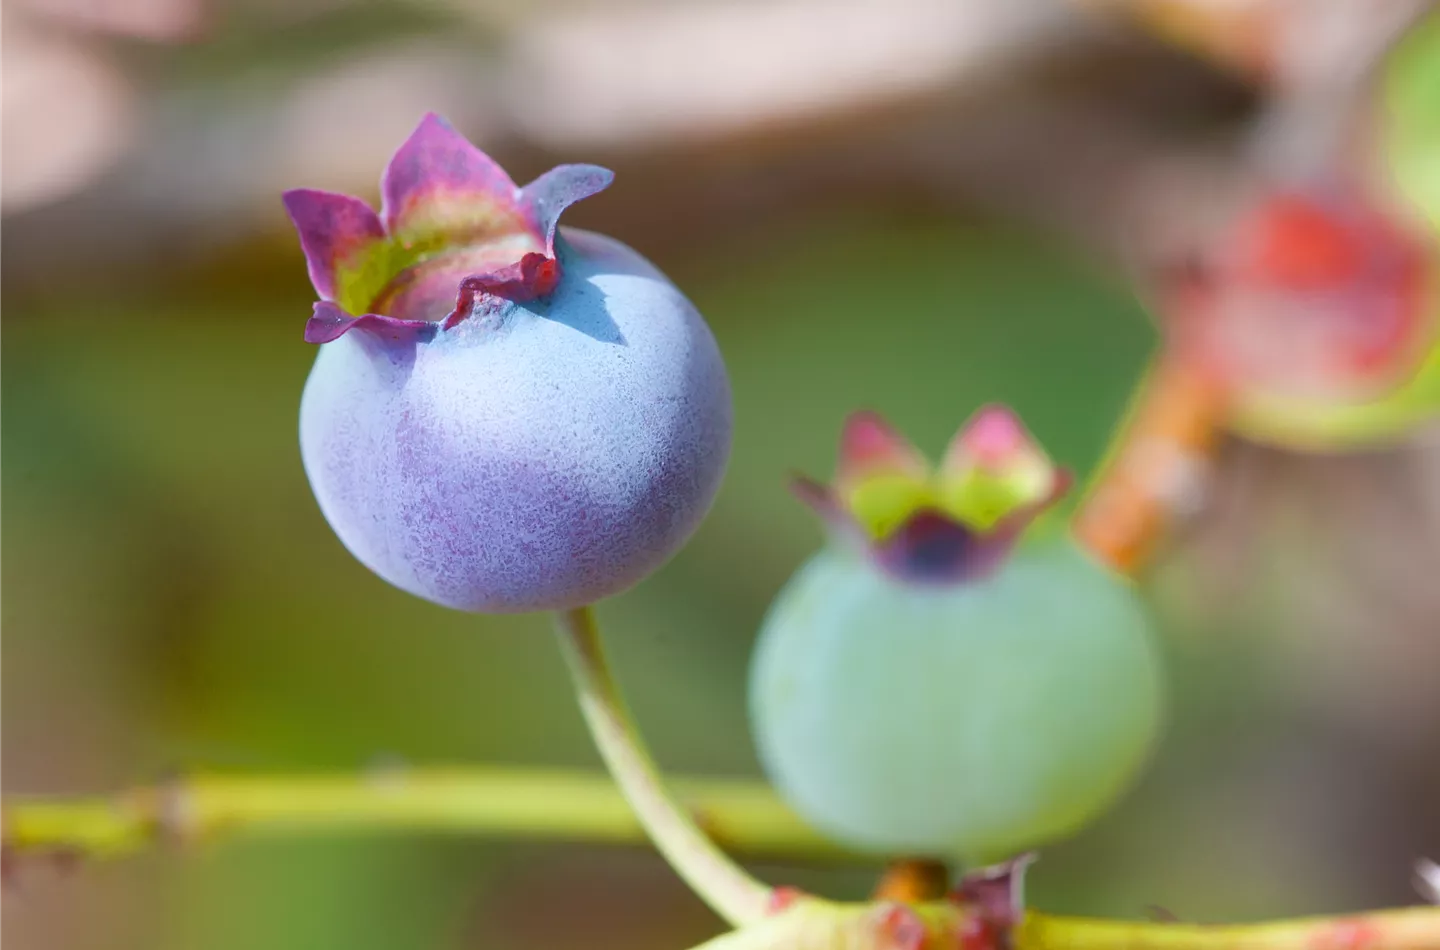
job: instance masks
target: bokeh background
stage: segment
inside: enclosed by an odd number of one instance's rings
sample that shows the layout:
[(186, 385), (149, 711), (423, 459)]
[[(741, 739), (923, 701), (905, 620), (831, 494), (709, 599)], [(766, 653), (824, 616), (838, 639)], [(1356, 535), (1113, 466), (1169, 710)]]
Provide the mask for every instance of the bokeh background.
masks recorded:
[[(1113, 15), (1052, 0), (814, 0), (591, 3), (481, 0), (8, 0), (3, 39), (3, 783), (6, 794), (106, 792), (195, 767), (248, 773), (472, 763), (597, 767), (542, 617), (466, 617), (411, 599), (367, 574), (338, 544), (311, 500), (295, 444), (298, 398), (314, 351), (299, 339), (313, 295), (277, 195), (301, 184), (373, 196), (383, 162), (425, 110), (440, 110), (523, 182), (559, 160), (600, 162), (617, 170), (617, 184), (566, 219), (625, 239), (668, 271), (711, 321), (733, 375), (738, 431), (725, 490), (695, 542), (654, 578), (601, 608), (620, 675), (661, 762), (680, 774), (758, 776), (744, 713), (747, 656), (765, 605), (822, 535), (783, 487), (789, 471), (829, 472), (841, 419), (851, 408), (878, 408), (932, 453), (981, 402), (1012, 402), (1058, 459), (1084, 473), (1095, 464), (1157, 337), (1142, 302), (1144, 265), (1213, 213), (1267, 97), (1252, 78), (1193, 53), (1254, 26), (1237, 18), (1184, 53)], [(1408, 444), (1330, 460), (1231, 443), (1202, 509), (1146, 582), (1170, 656), (1173, 707), (1165, 747), (1140, 787), (1104, 822), (1047, 853), (1031, 879), (1035, 904), (1051, 910), (1136, 917), (1157, 904), (1188, 920), (1243, 919), (1414, 901), (1410, 863), (1440, 846), (1440, 447), (1423, 431)], [(683, 948), (720, 926), (648, 850), (393, 836), (302, 840), (238, 838), (79, 867), (21, 866), (4, 901), (4, 938), (29, 949)], [(866, 893), (874, 869), (767, 865), (766, 877), (852, 897)], [(1440, 86), (1440, 50), (1409, 57)]]

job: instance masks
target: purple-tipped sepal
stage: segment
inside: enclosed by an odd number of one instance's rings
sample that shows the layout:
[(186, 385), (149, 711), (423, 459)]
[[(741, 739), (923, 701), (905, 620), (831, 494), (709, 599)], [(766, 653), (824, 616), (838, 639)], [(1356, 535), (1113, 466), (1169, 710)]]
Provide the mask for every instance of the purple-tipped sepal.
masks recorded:
[(398, 319), (379, 314), (364, 314), (356, 316), (347, 313), (331, 301), (320, 301), (314, 304), (314, 312), (305, 325), (304, 338), (307, 343), (322, 344), (333, 341), (352, 329), (367, 329), (379, 336), (398, 341), (417, 341), (430, 339), (436, 331), (436, 324), (425, 321)]
[(466, 277), (460, 282), (455, 307), (441, 323), (443, 329), (453, 328), (475, 312), (478, 303), (486, 297), (506, 299), (518, 302), (526, 302), (550, 294), (559, 283), (560, 267), (557, 259), (538, 253), (527, 253), (518, 263), (493, 272)]
[(341, 282), (348, 270), (363, 266), (366, 261), (386, 239), (386, 233), (377, 215), (364, 201), (351, 196), (312, 189), (295, 189), (284, 193), (282, 201), (298, 233), (305, 256), (312, 285), (325, 300), (334, 300), (340, 291)]
[(522, 189), (522, 201), (529, 223), (544, 239), (545, 255), (554, 258), (554, 241), (560, 216), (570, 205), (604, 191), (613, 181), (613, 172), (600, 166), (585, 164), (566, 164), (554, 168), (538, 177)]

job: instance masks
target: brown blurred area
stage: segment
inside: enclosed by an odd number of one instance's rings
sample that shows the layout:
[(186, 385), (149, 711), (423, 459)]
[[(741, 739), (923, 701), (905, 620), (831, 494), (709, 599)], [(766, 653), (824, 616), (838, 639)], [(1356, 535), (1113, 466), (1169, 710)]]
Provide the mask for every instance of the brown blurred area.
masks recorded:
[[(10, 0), (3, 29), (3, 712), (5, 793), (103, 792), (197, 765), (249, 772), (362, 767), (381, 754), (412, 761), (595, 765), (539, 618), (464, 618), (403, 597), (353, 565), (313, 508), (294, 444), (297, 397), (312, 353), (299, 337), (313, 295), (277, 195), (303, 185), (373, 197), (380, 168), (423, 111), (440, 111), (523, 181), (560, 161), (595, 161), (617, 170), (617, 186), (577, 209), (573, 223), (613, 233), (655, 259), (697, 302), (715, 328), (733, 373), (739, 430), (725, 493), (693, 546), (654, 579), (602, 609), (639, 718), (666, 765), (691, 773), (757, 774), (743, 715), (747, 650), (766, 603), (820, 536), (781, 486), (789, 470), (827, 471), (842, 415), (872, 405), (933, 452), (979, 402), (1012, 401), (1059, 459), (1083, 471), (1095, 463), (1156, 338), (1140, 302), (1151, 274), (1208, 227), (1255, 174), (1256, 132), (1273, 116), (1274, 76), (1187, 53), (1110, 10), (1049, 0), (634, 0), (620, 5), (568, 0)], [(1440, 442), (1431, 431), (1403, 446), (1326, 459), (1231, 440), (1205, 497), (1147, 583), (1166, 635), (1174, 689), (1167, 744), (1143, 786), (1100, 826), (1047, 853), (1034, 875), (1035, 901), (1054, 910), (1135, 916), (1157, 903), (1188, 919), (1249, 918), (1411, 901), (1410, 862), (1440, 848)], [(23, 868), (4, 903), (4, 937), (33, 950), (294, 947), (686, 947), (718, 926), (647, 851), (385, 838), (374, 840), (244, 840), (175, 848), (107, 865)], [(865, 893), (870, 872), (801, 866), (765, 868), (766, 877), (844, 896)]]
[(1126, 226), (1139, 176), (1188, 171), (1231, 134), (1251, 103), (1250, 91), (1124, 26), (1043, 0), (1007, 3), (853, 0), (605, 5), (555, 1), (504, 7), (475, 0), (350, 5), (322, 1), (205, 6), (205, 0), (150, 0), (130, 6), (27, 0), (6, 35), (10, 54), (6, 207), (20, 272), (83, 261), (126, 271), (122, 255), (205, 248), (278, 227), (276, 193), (297, 181), (323, 181), (332, 189), (372, 192), (378, 169), (421, 111), (445, 113), (521, 174), (575, 153), (627, 168), (645, 184), (607, 196), (609, 214), (640, 234), (667, 227), (666, 238), (756, 226), (756, 217), (839, 201), (896, 202), (1024, 213), (1062, 220), (1085, 234)]

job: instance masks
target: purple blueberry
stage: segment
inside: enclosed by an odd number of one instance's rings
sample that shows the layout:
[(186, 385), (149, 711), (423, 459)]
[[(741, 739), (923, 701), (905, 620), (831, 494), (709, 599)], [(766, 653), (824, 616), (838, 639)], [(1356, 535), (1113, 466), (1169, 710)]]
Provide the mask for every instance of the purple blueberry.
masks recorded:
[(624, 590), (651, 573), (681, 547), (705, 514), (722, 479), (731, 439), (731, 400), (725, 369), (715, 341), (695, 308), (654, 266), (628, 247), (596, 233), (555, 228), (563, 208), (608, 186), (612, 174), (595, 166), (562, 165), (523, 188), (440, 118), (429, 114), (395, 155), (383, 176), (380, 214), (355, 198), (304, 189), (285, 194), (320, 300), (306, 329), (306, 340), (322, 345), (302, 398), (300, 432), (303, 463), (323, 513), (343, 543), (366, 566), (401, 589), (452, 608), (495, 613), (576, 607)]

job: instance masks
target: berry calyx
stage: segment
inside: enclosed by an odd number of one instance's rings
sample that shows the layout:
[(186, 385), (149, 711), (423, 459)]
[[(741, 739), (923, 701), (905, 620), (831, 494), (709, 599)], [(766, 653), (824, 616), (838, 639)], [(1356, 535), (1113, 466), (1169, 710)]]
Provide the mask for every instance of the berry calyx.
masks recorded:
[(322, 298), (305, 330), (306, 341), (322, 345), (353, 329), (366, 329), (389, 337), (430, 338), (438, 329), (449, 329), (483, 308), (484, 296), (524, 302), (552, 293), (561, 275), (554, 244), (559, 217), (568, 206), (609, 186), (614, 174), (594, 165), (561, 165), (523, 187), (517, 187), (504, 170), (434, 113), (427, 114), (389, 163), (381, 179), (382, 205), (378, 214), (359, 198), (311, 189), (288, 190), (282, 198), (301, 239), (312, 282)]
[(1027, 526), (1065, 494), (1071, 480), (1067, 471), (1056, 468), (1010, 409), (992, 404), (979, 410), (959, 429), (937, 469), (875, 412), (857, 412), (848, 418), (843, 429), (837, 474), (830, 487), (801, 476), (792, 483), (796, 494), (816, 511), (839, 538), (866, 551), (879, 566), (900, 580), (943, 583), (982, 577), (996, 568)]

